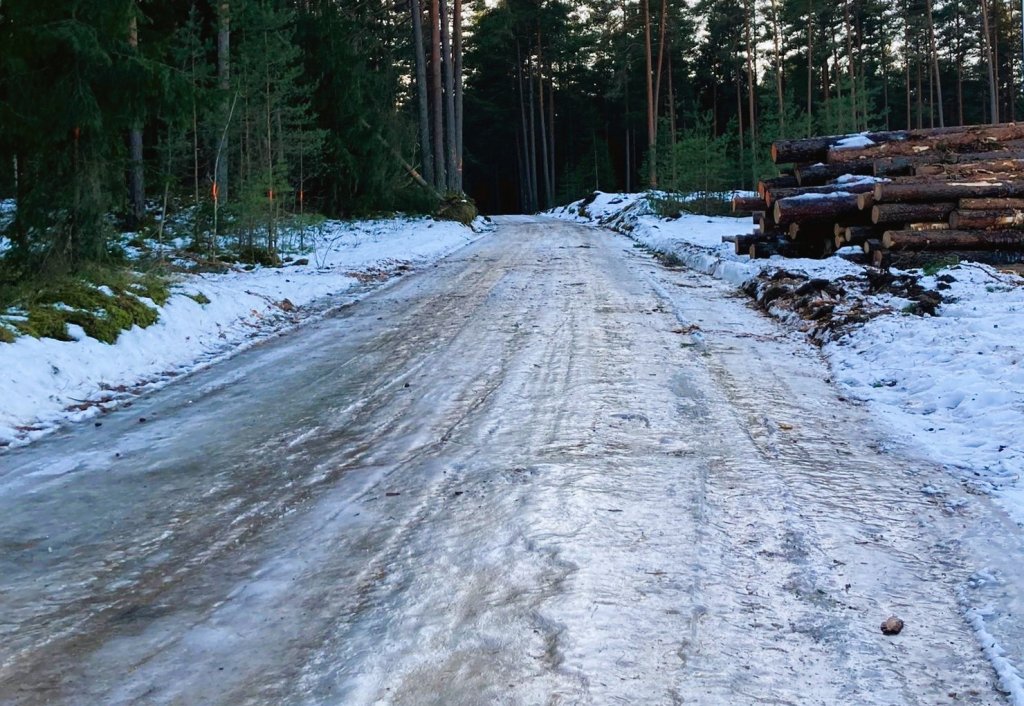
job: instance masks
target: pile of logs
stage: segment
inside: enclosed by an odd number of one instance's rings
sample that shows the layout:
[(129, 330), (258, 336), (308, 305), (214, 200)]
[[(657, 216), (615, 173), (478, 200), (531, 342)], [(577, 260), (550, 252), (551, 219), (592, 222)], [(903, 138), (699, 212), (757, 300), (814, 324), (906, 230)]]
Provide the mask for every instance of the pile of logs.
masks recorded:
[(733, 212), (752, 214), (755, 225), (753, 235), (730, 237), (738, 253), (760, 258), (776, 254), (824, 258), (842, 247), (860, 246), (876, 266), (887, 265), (890, 252), (947, 250), (964, 251), (1024, 251), (1024, 123), (882, 132), (776, 141), (770, 156), (777, 165), (792, 165), (780, 170), (782, 175), (759, 182), (758, 195), (733, 199)]

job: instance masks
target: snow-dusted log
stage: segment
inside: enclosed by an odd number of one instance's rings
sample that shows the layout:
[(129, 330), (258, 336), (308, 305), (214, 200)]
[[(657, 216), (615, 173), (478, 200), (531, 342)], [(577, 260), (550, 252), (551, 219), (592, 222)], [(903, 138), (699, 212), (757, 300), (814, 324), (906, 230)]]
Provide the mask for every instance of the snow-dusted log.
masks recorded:
[(795, 170), (796, 178), (800, 186), (812, 186), (823, 185), (830, 181), (846, 175), (856, 175), (871, 176), (874, 172), (872, 163), (865, 161), (855, 161), (853, 162), (842, 162), (831, 164), (820, 163), (799, 165)]
[(845, 216), (855, 216), (859, 210), (856, 195), (844, 192), (836, 192), (829, 194), (804, 194), (777, 200), (774, 205), (774, 220), (781, 225), (787, 225), (796, 222), (815, 221), (833, 223)]
[(1012, 123), (991, 125), (965, 126), (909, 130), (887, 131), (846, 135), (825, 136), (791, 140), (778, 140), (771, 145), (771, 156), (774, 163), (805, 163), (846, 161), (842, 156), (847, 154), (847, 159), (857, 159), (885, 146), (923, 144), (925, 150), (933, 145), (982, 144), (1024, 139), (1024, 125)]
[(848, 194), (858, 194), (872, 192), (877, 182), (871, 178), (866, 177), (861, 180), (850, 181), (845, 183), (819, 186), (801, 187), (778, 189), (768, 191), (765, 195), (765, 201), (769, 209), (773, 209), (776, 201), (797, 196), (816, 195), (829, 195), (841, 192)]
[(1012, 230), (952, 230), (922, 231), (903, 230), (893, 231), (886, 231), (881, 242), (885, 248), (896, 250), (959, 250), (1024, 249), (1024, 231)]

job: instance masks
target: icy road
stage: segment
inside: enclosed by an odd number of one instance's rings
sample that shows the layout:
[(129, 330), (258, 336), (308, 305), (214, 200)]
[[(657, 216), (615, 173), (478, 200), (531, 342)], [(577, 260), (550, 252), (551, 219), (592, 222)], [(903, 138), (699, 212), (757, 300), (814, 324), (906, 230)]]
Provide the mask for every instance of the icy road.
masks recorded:
[[(862, 408), (838, 397), (817, 352), (705, 275), (664, 268), (621, 236), (547, 219), (506, 218), (494, 235), (316, 324), (239, 355), (104, 418), (102, 426), (78, 426), (0, 459), (0, 704), (1013, 704), (1024, 641), (1020, 534), (983, 495), (969, 493), (949, 473), (903, 457)], [(878, 625), (892, 614), (907, 622), (902, 635), (884, 636)]]

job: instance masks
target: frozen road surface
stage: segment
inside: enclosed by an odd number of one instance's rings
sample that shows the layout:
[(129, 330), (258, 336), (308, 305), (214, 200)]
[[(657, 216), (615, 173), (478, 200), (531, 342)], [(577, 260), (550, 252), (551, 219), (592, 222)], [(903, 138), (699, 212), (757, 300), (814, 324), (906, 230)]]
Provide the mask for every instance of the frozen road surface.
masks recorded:
[[(1006, 704), (1015, 698), (1011, 663), (1021, 655), (1019, 533), (983, 495), (968, 494), (949, 474), (902, 456), (862, 408), (837, 396), (817, 351), (751, 309), (725, 285), (689, 271), (665, 269), (619, 235), (548, 220), (510, 217), (491, 236), (331, 317), (186, 379), (102, 419), (0, 457), (0, 704)], [(892, 614), (907, 622), (902, 635), (884, 637), (878, 625)], [(975, 630), (980, 624), (1000, 646), (986, 651)]]

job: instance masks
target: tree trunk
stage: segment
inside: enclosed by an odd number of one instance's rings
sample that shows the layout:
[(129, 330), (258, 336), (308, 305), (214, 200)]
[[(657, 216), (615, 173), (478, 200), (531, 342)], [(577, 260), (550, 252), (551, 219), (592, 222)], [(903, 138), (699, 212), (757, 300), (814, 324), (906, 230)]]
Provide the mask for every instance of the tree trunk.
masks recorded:
[(642, 7), (645, 38), (645, 76), (647, 100), (648, 169), (648, 186), (653, 189), (657, 187), (656, 140), (656, 120), (655, 113), (656, 107), (654, 103), (651, 21), (649, 7), (649, 0), (641, 0)]
[(531, 175), (531, 200), (535, 210), (539, 207), (539, 182), (537, 170), (537, 145), (536, 122), (536, 107), (534, 85), (534, 70), (532, 57), (527, 56), (527, 77), (529, 101), (529, 164)]
[(550, 170), (549, 181), (551, 193), (552, 207), (554, 204), (554, 197), (556, 190), (555, 142), (555, 120), (554, 97), (554, 68), (549, 64), (548, 97), (548, 124), (549, 146), (549, 166)]
[(671, 173), (672, 183), (671, 188), (678, 189), (678, 172), (676, 143), (677, 137), (677, 124), (673, 78), (671, 50), (669, 51), (668, 60), (668, 78), (670, 129), (670, 151)]
[(541, 169), (544, 180), (544, 196), (543, 209), (550, 209), (553, 205), (553, 196), (550, 176), (546, 108), (543, 67), (543, 57), (540, 31), (538, 29), (537, 38), (537, 69), (538, 73), (537, 80), (538, 87), (539, 127), (541, 150)]
[[(130, 220), (133, 227), (137, 227), (145, 215), (145, 191), (143, 151), (143, 135), (142, 124), (139, 120), (131, 128), (129, 132), (130, 158)], [(130, 18), (128, 32), (129, 45), (134, 53), (138, 53), (139, 38), (137, 17), (134, 13), (136, 9), (133, 5), (133, 13)]]
[(806, 137), (810, 137), (813, 133), (812, 120), (812, 106), (813, 82), (814, 78), (813, 73), (813, 0), (808, 0), (807, 55), (807, 75), (806, 98)]
[(850, 15), (850, 0), (844, 0), (843, 11), (843, 15), (845, 34), (845, 46), (847, 55), (848, 69), (848, 75), (850, 82), (851, 110), (852, 127), (855, 131), (858, 125), (856, 79), (855, 65), (853, 55), (853, 30)]
[(779, 136), (785, 136), (785, 110), (783, 88), (783, 72), (780, 43), (780, 35), (779, 26), (780, 22), (778, 0), (771, 0), (772, 18), (772, 32), (775, 81), (776, 88), (778, 132)]
[(667, 31), (667, 0), (662, 0), (660, 13), (659, 32), (659, 43), (657, 65), (654, 86), (655, 127), (654, 133), (655, 145), (657, 145), (657, 137), (659, 128), (658, 121), (658, 114), (660, 110), (660, 103), (663, 69), (666, 43), (665, 38)]
[(757, 162), (758, 149), (757, 140), (757, 121), (755, 107), (756, 75), (754, 50), (755, 46), (752, 39), (752, 27), (755, 20), (755, 6), (752, 0), (748, 4), (750, 14), (745, 13), (747, 55), (746, 62), (748, 93), (749, 128), (751, 151), (752, 184), (757, 182)]
[(433, 153), (430, 141), (430, 124), (428, 90), (426, 71), (426, 59), (424, 49), (422, 19), (422, 9), (420, 0), (410, 0), (410, 10), (412, 18), (419, 119), (419, 138), (421, 154), (423, 159), (423, 170), (425, 181), (435, 185)]
[(939, 61), (935, 38), (935, 33), (933, 21), (932, 0), (927, 0), (927, 6), (928, 30), (929, 31), (930, 49), (932, 57), (932, 63), (934, 74), (934, 83), (937, 101), (937, 110), (939, 127), (944, 127), (943, 102)]
[(991, 38), (988, 7), (988, 0), (981, 0), (983, 39), (983, 45), (987, 67), (989, 88), (990, 122), (997, 123), (999, 118), (998, 99), (995, 76), (994, 55), (991, 45)]
[(433, 155), (435, 186), (436, 190), (443, 193), (447, 187), (448, 180), (446, 166), (446, 157), (444, 135), (444, 95), (442, 79), (441, 44), (441, 25), (439, 0), (431, 0), (430, 22), (431, 26), (431, 60), (433, 127)]
[(464, 193), (463, 175), (464, 157), (464, 142), (463, 135), (464, 115), (463, 111), (464, 107), (463, 94), (464, 90), (463, 71), (462, 0), (454, 0), (453, 11), (453, 57), (455, 92), (455, 103), (454, 110), (456, 141), (455, 149), (456, 155), (456, 191), (460, 194)]
[(739, 152), (740, 172), (741, 176), (746, 174), (746, 164), (745, 160), (746, 150), (745, 134), (743, 114), (744, 113), (743, 106), (741, 81), (742, 71), (741, 65), (737, 62), (736, 69), (735, 91), (736, 107), (736, 111), (738, 134), (738, 141), (737, 145)]
[(448, 0), (440, 0), (440, 19), (442, 50), (442, 61), (444, 88), (445, 161), (447, 174), (446, 187), (447, 192), (457, 193), (458, 189), (456, 185), (458, 178), (456, 156), (456, 141), (454, 81), (453, 57), (451, 50), (451, 36), (448, 12)]
[(219, 7), (217, 43), (217, 67), (219, 88), (223, 94), (222, 111), (224, 122), (217, 150), (215, 176), (215, 202), (226, 203), (229, 198), (229, 142), (228, 125), (232, 101), (229, 94), (231, 89), (230, 72), (230, 1), (221, 0)]
[(530, 164), (530, 143), (528, 129), (524, 83), (522, 76), (523, 68), (519, 42), (517, 38), (516, 42), (517, 52), (517, 79), (519, 96), (523, 161), (523, 184), (525, 197), (523, 205), (526, 212), (532, 212), (536, 210), (536, 204), (531, 200), (534, 189), (532, 182), (532, 174)]

